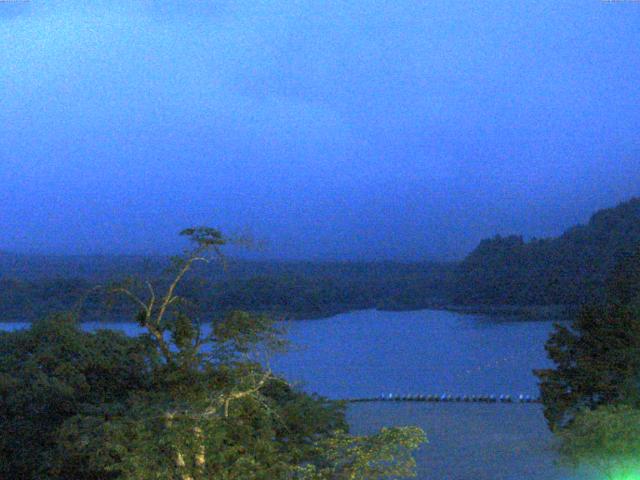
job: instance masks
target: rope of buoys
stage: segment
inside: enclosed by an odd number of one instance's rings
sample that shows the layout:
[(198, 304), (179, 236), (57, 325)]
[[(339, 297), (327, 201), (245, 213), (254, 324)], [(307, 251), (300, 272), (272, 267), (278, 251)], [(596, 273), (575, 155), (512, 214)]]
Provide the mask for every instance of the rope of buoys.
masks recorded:
[(541, 403), (541, 398), (521, 394), (516, 397), (503, 394), (498, 396), (494, 395), (474, 395), (454, 396), (449, 394), (433, 395), (424, 395), (420, 394), (406, 395), (399, 395), (391, 393), (386, 395), (381, 395), (377, 397), (349, 398), (343, 401), (354, 403), (361, 402), (382, 402), (386, 401), (439, 402), (470, 403), (514, 403), (525, 404), (534, 403)]

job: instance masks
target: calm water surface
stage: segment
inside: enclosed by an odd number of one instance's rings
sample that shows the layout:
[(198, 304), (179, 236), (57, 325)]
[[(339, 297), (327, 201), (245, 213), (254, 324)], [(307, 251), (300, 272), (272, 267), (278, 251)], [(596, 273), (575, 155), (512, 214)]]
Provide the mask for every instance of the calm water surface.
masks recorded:
[[(486, 394), (537, 395), (537, 382), (531, 369), (549, 366), (543, 346), (552, 328), (552, 323), (543, 321), (508, 321), (480, 315), (468, 315), (439, 311), (385, 312), (370, 310), (338, 315), (327, 319), (291, 322), (287, 325), (292, 347), (291, 352), (270, 360), (273, 370), (306, 389), (332, 398), (370, 397), (385, 394), (442, 394), (461, 395)], [(418, 425), (427, 432), (430, 443), (418, 452), (419, 480), (457, 479), (462, 480), (517, 480), (587, 478), (585, 474), (574, 478), (556, 466), (551, 437), (546, 428), (539, 405), (430, 404), (426, 403), (369, 403), (351, 405), (348, 414), (354, 433), (370, 432), (386, 425)], [(136, 324), (84, 323), (85, 329), (112, 328), (135, 334), (143, 331)], [(25, 328), (29, 324), (0, 324), (3, 330)]]
[(290, 323), (289, 336), (294, 347), (290, 353), (273, 361), (273, 368), (282, 373), (291, 381), (304, 381), (306, 389), (334, 398), (368, 397), (383, 394), (429, 394), (446, 393), (454, 395), (491, 394), (520, 394), (536, 396), (538, 391), (536, 378), (532, 374), (532, 368), (543, 368), (550, 365), (545, 353), (544, 344), (552, 328), (552, 322), (526, 321), (501, 321), (491, 317), (460, 314), (440, 311), (387, 312), (369, 310), (340, 315), (326, 319)]
[[(290, 352), (270, 360), (271, 367), (292, 382), (301, 384), (305, 389), (334, 399), (377, 396), (383, 394), (432, 394), (471, 395), (486, 394), (537, 395), (537, 383), (531, 369), (549, 366), (543, 346), (552, 328), (552, 323), (544, 321), (508, 321), (480, 315), (465, 315), (441, 311), (388, 312), (368, 310), (334, 316), (326, 319), (290, 322), (286, 324), (292, 345)], [(112, 328), (134, 335), (143, 331), (136, 323), (98, 323), (83, 323), (84, 329)], [(9, 330), (28, 327), (25, 323), (0, 323), (0, 329)]]

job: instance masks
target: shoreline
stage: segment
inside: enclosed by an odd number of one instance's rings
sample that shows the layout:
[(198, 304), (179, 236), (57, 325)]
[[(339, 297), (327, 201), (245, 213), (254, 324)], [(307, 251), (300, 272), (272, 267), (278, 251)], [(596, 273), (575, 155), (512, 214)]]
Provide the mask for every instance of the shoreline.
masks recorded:
[[(262, 311), (254, 313), (269, 315), (277, 321), (298, 321), (327, 319), (338, 315), (351, 313), (366, 310), (375, 310), (383, 312), (412, 312), (426, 310), (444, 311), (466, 315), (480, 315), (505, 319), (511, 321), (564, 321), (572, 319), (579, 310), (579, 306), (573, 305), (526, 305), (522, 306), (510, 305), (464, 305), (435, 304), (416, 307), (388, 306), (355, 306), (351, 308), (339, 308), (328, 310), (324, 312), (302, 312), (294, 313)], [(112, 315), (84, 315), (80, 323), (97, 322), (101, 321), (115, 323), (136, 323), (132, 317), (124, 317)], [(32, 323), (36, 320), (0, 319), (0, 323)], [(65, 312), (50, 312), (52, 314)], [(210, 316), (217, 316), (213, 312)]]

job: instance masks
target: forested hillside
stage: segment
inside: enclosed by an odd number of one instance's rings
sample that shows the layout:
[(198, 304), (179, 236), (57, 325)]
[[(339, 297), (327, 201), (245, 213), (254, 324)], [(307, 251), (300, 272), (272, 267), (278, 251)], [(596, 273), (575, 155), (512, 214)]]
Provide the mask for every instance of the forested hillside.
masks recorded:
[[(396, 309), (413, 309), (454, 306), (461, 307), (555, 305), (574, 305), (599, 303), (605, 299), (608, 282), (615, 281), (614, 271), (628, 264), (625, 260), (640, 248), (640, 197), (595, 213), (587, 225), (573, 227), (557, 238), (526, 241), (520, 236), (495, 237), (484, 241), (459, 264), (424, 262), (316, 262), (230, 261), (227, 269), (200, 266), (195, 272), (194, 279), (182, 285), (182, 293), (197, 302), (199, 309), (212, 315), (237, 308), (295, 318), (320, 317), (351, 310), (373, 308)], [(37, 319), (48, 313), (73, 308), (83, 302), (82, 319), (130, 319), (134, 313), (129, 305), (116, 302), (107, 310), (99, 290), (91, 291), (94, 287), (125, 276), (162, 282), (164, 257), (120, 256), (79, 256), (75, 257), (14, 255), (0, 252), (0, 318), (4, 321)]]
[[(454, 268), (454, 264), (374, 262), (261, 262), (231, 261), (226, 272), (219, 266), (200, 266), (193, 278), (181, 285), (180, 293), (196, 302), (200, 311), (213, 316), (236, 308), (294, 318), (309, 318), (330, 315), (351, 310), (373, 308), (398, 309), (413, 309), (445, 305), (448, 301), (446, 288)], [(124, 257), (83, 257), (32, 257), (4, 255), (4, 262), (0, 257), (0, 317), (1, 321), (35, 320), (51, 312), (73, 309), (82, 305), (80, 317), (84, 320), (108, 319), (112, 320), (131, 319), (135, 314), (130, 303), (117, 298), (107, 305), (106, 299), (96, 287), (128, 275), (135, 279), (151, 279), (160, 284), (164, 281), (160, 258)]]
[(613, 208), (601, 210), (593, 215), (587, 225), (573, 227), (557, 238), (537, 240), (525, 242), (521, 236), (496, 237), (482, 241), (476, 249), (457, 266), (451, 294), (455, 304), (477, 305), (535, 305), (601, 303), (605, 298), (608, 282), (618, 264), (624, 265), (625, 259), (633, 255), (640, 244), (640, 198), (635, 198)]

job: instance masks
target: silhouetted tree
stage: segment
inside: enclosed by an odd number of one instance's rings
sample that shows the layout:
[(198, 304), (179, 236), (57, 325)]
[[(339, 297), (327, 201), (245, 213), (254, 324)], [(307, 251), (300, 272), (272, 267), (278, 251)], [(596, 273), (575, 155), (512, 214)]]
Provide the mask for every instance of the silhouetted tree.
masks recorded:
[(640, 274), (640, 250), (633, 255), (622, 257), (609, 282), (608, 304), (603, 306), (587, 306), (583, 308), (569, 327), (558, 325), (545, 346), (549, 356), (556, 366), (552, 369), (540, 370), (536, 372), (541, 381), (540, 385), (547, 421), (552, 429), (560, 429), (568, 425), (580, 410), (616, 403), (636, 404), (640, 399), (640, 305), (636, 302), (640, 294), (638, 278)]
[(560, 429), (568, 425), (577, 413), (584, 409), (593, 409), (600, 405), (616, 403), (637, 402), (640, 388), (640, 317), (637, 309), (626, 306), (608, 306), (604, 307), (584, 307), (570, 327), (558, 325), (545, 346), (550, 358), (555, 364), (555, 368), (535, 371), (540, 380), (541, 395), (544, 406), (544, 413), (551, 430)]

